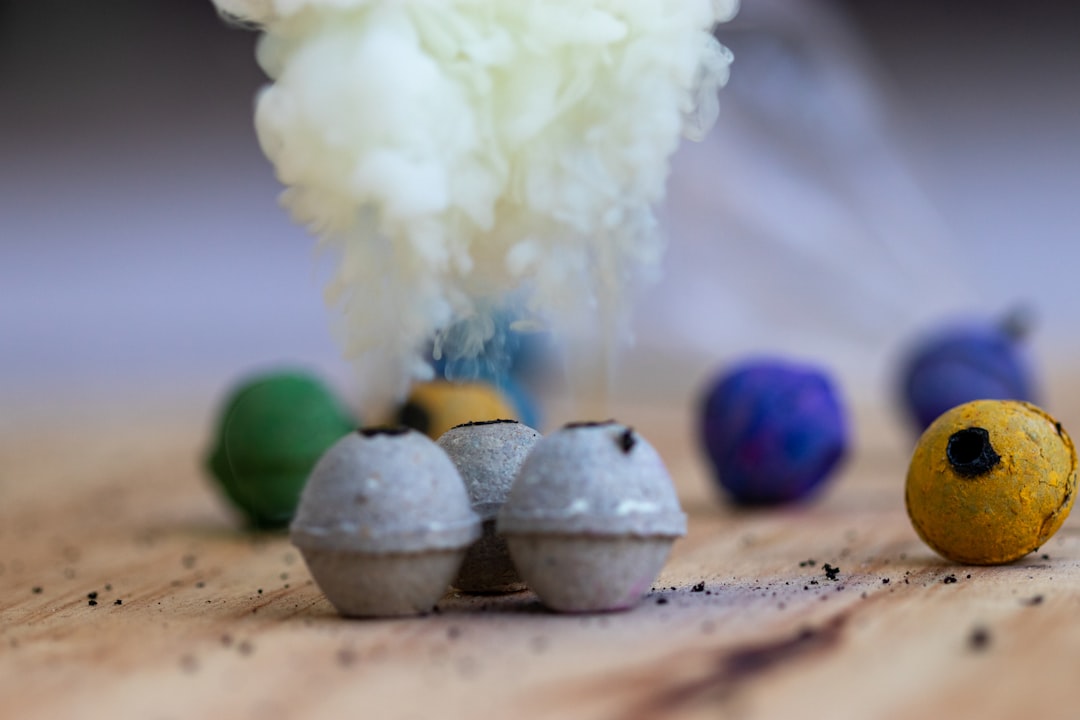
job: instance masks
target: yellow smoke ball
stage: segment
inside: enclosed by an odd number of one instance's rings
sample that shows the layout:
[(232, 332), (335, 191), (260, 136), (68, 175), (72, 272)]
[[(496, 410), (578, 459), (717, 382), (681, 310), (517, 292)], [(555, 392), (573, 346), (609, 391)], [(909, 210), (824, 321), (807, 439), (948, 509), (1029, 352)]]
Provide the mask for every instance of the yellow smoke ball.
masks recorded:
[(482, 382), (454, 383), (442, 380), (415, 384), (406, 401), (397, 411), (396, 421), (436, 439), (450, 429), (461, 424), (502, 419), (517, 420), (518, 416), (506, 398), (495, 387)]
[(1039, 548), (1060, 528), (1072, 507), (1077, 487), (1077, 458), (1073, 442), (1055, 419), (1033, 404), (1017, 401), (980, 400), (958, 406), (941, 415), (923, 434), (913, 454), (906, 481), (905, 501), (910, 519), (918, 535), (939, 554), (957, 563), (984, 565), (1010, 563)]

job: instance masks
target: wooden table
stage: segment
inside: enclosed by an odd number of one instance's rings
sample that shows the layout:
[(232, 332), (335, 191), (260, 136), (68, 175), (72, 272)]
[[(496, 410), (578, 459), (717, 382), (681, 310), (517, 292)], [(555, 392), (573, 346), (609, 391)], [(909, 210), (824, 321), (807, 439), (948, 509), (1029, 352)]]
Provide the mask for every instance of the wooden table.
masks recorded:
[[(1074, 517), (1044, 549), (1013, 565), (988, 568), (954, 566), (938, 558), (917, 540), (903, 511), (902, 488), (910, 441), (886, 421), (861, 419), (856, 455), (824, 498), (806, 507), (767, 512), (734, 512), (716, 501), (702, 473), (683, 412), (630, 406), (618, 413), (658, 445), (676, 478), (691, 524), (652, 593), (634, 611), (569, 617), (547, 612), (529, 592), (499, 597), (447, 596), (429, 617), (361, 622), (339, 618), (311, 581), (302, 559), (284, 536), (241, 532), (200, 471), (210, 409), (157, 407), (96, 419), (78, 418), (4, 429), (0, 449), (0, 718), (373, 718), (802, 718), (1079, 717), (1074, 684), (1080, 676), (1080, 526)], [(835, 582), (825, 577), (824, 562), (841, 569)]]

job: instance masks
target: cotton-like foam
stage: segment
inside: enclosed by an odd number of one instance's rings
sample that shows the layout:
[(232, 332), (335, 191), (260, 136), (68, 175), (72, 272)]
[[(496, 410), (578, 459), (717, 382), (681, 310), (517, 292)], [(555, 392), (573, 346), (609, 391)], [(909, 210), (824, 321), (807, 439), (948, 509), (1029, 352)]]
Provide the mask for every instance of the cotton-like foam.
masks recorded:
[(336, 273), (327, 289), (327, 301), (341, 309), (345, 355), (358, 366), (364, 398), (371, 403), (403, 393), (411, 380), (431, 375), (423, 350), (455, 325), (453, 354), (464, 355), (481, 349), (495, 324), (486, 319), (512, 297), (525, 322), (542, 322), (567, 335), (609, 342), (621, 332), (635, 286), (655, 273), (664, 247), (652, 208), (663, 196), (670, 158), (682, 135), (700, 139), (716, 115), (716, 90), (726, 81), (731, 56), (711, 35), (713, 24), (733, 16), (737, 0), (214, 0), (223, 12), (262, 29), (257, 58), (273, 82), (259, 93), (255, 119), (260, 144), (286, 188), (281, 199), (292, 215), (338, 256)]

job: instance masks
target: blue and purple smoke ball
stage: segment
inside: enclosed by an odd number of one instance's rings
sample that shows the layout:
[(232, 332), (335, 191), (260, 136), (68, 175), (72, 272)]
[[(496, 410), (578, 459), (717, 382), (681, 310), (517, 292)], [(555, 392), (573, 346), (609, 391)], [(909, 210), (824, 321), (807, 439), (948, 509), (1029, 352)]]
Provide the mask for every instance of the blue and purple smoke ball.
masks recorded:
[(913, 345), (902, 364), (900, 374), (900, 396), (903, 407), (918, 432), (922, 432), (940, 415), (954, 407), (971, 401), (984, 399), (1037, 401), (1033, 369), (1026, 355), (1023, 340), (1029, 324), (1023, 314), (1015, 313), (1000, 321), (972, 320), (944, 325), (927, 333)]
[(799, 501), (814, 495), (832, 474), (845, 454), (849, 435), (846, 414), (834, 385), (825, 372), (813, 366), (777, 359), (768, 358), (745, 362), (719, 375), (709, 384), (701, 409), (701, 440), (715, 472), (715, 479), (737, 505), (773, 505)]

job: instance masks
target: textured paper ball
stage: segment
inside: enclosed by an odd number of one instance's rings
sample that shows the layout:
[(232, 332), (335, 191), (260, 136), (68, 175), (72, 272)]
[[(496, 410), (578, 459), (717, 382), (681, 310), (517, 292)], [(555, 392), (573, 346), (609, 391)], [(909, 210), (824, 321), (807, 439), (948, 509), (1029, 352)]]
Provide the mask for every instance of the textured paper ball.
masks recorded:
[(1070, 512), (1077, 491), (1077, 456), (1071, 439), (1056, 420), (1034, 405), (1016, 401), (985, 400), (968, 403), (949, 410), (932, 423), (919, 440), (908, 471), (905, 498), (909, 516), (918, 535), (940, 555), (955, 562), (980, 565), (1009, 563), (1039, 548), (1056, 532)]
[(396, 412), (395, 422), (416, 430), (436, 439), (455, 426), (466, 423), (499, 419), (518, 419), (517, 414), (504, 395), (493, 386), (485, 382), (467, 382), (431, 381), (415, 385), (406, 401)]
[(480, 593), (511, 592), (522, 590), (525, 586), (511, 560), (505, 539), (496, 532), (495, 524), (497, 515), (525, 458), (541, 436), (536, 430), (510, 419), (470, 423), (453, 428), (439, 438), (437, 443), (447, 454), (460, 472), (470, 496), (473, 509), (483, 520), (483, 535), (470, 548), (453, 586), (463, 591)]
[(571, 424), (539, 441), (527, 457), (498, 516), (497, 530), (506, 536), (511, 555), (520, 575), (550, 609), (567, 612), (609, 611), (629, 608), (638, 603), (660, 572), (676, 538), (685, 534), (686, 522), (668, 472), (654, 448), (629, 427), (614, 422)]
[(955, 324), (936, 329), (918, 341), (910, 351), (902, 365), (900, 375), (900, 396), (904, 410), (918, 431), (922, 432), (940, 415), (951, 408), (970, 401), (984, 399), (1010, 399), (1034, 402), (1036, 398), (1034, 373), (1024, 350), (1022, 322), (994, 322), (986, 320)]
[(825, 372), (813, 366), (776, 359), (762, 359), (744, 363), (718, 376), (707, 387), (700, 413), (701, 440), (718, 483), (735, 503), (746, 505), (771, 505), (803, 500), (820, 489), (846, 453), (849, 438), (846, 414), (834, 385)]
[(216, 439), (206, 461), (209, 470), (228, 498), (253, 526), (265, 528), (286, 526), (293, 516), (304, 484), (312, 468), (325, 450), (355, 427), (355, 421), (325, 385), (310, 375), (299, 372), (279, 372), (256, 377), (240, 385), (233, 390), (217, 421)]
[(326, 452), (312, 471), (291, 529), (291, 541), (300, 549), (316, 582), (340, 613), (347, 616), (384, 616), (414, 614), (430, 610), (447, 589), (462, 563), (468, 546), (481, 535), (480, 518), (472, 511), (467, 490), (453, 463), (432, 440), (408, 428), (369, 428), (348, 434)]

